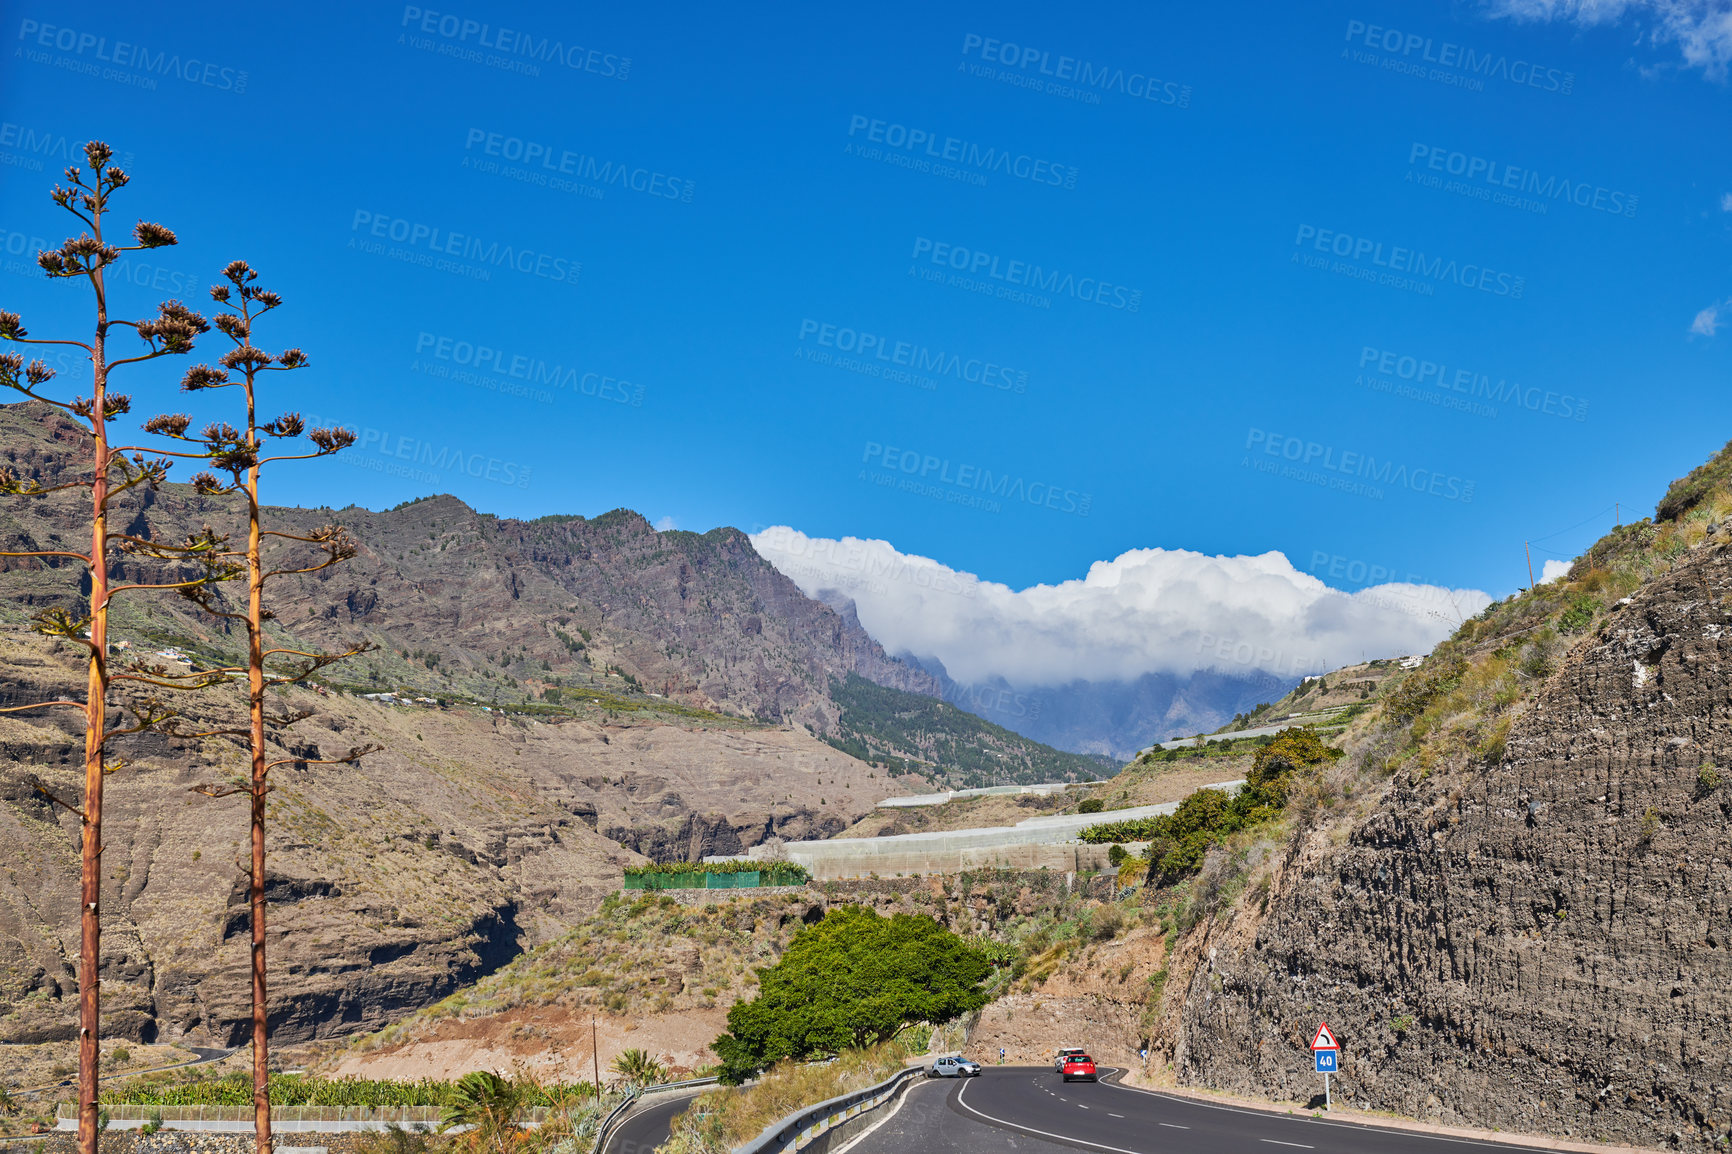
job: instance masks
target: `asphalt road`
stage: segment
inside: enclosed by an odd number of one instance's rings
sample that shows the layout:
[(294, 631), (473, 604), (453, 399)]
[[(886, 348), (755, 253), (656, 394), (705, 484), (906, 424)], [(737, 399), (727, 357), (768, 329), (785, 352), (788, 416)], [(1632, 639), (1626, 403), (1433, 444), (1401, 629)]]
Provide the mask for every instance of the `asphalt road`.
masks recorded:
[(600, 1154), (649, 1154), (670, 1138), (672, 1119), (684, 1110), (696, 1093), (711, 1089), (707, 1086), (693, 1093), (658, 1096), (646, 1106), (633, 1110), (612, 1134)]
[(848, 1154), (982, 1154), (1012, 1150), (1022, 1154), (1056, 1154), (1078, 1150), (1120, 1154), (1243, 1154), (1306, 1150), (1329, 1154), (1438, 1154), (1465, 1146), (1488, 1150), (1528, 1150), (1532, 1148), (1466, 1141), (1293, 1115), (1227, 1107), (1102, 1083), (1064, 1082), (1048, 1067), (995, 1067), (967, 1081), (923, 1084), (910, 1090), (897, 1113), (853, 1148)]
[[(151, 1068), (99, 1075), (98, 1084), (184, 1068), (219, 1061), (234, 1053), (238, 1052), (238, 1048), (226, 1049), (195, 1047), (186, 1047), (196, 1056), (190, 1061)], [(14, 1097), (32, 1097), (40, 1093), (51, 1092), (78, 1085), (75, 1080), (64, 1080), (54, 1085), (16, 1091)]]

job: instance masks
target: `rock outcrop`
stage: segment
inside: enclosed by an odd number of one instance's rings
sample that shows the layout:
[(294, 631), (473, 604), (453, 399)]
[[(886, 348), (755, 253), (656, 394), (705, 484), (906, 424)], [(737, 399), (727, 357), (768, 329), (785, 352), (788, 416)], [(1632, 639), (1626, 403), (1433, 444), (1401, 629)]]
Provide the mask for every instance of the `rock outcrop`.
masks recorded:
[(1189, 981), (1166, 1043), (1179, 1078), (1229, 1090), (1303, 1100), (1320, 1088), (1306, 1049), (1319, 1020), (1327, 1019), (1343, 1045), (1335, 1101), (1462, 1123), (1641, 1144), (1702, 1148), (1725, 1140), (1732, 1122), (1732, 769), (1732, 549), (1709, 540), (1618, 606), (1534, 691), (1495, 764), (1460, 751), (1423, 770), (1415, 758), (1397, 773), (1382, 803), (1338, 845), (1324, 834), (1301, 840), (1277, 872), (1265, 918), (1248, 906), (1190, 939)]

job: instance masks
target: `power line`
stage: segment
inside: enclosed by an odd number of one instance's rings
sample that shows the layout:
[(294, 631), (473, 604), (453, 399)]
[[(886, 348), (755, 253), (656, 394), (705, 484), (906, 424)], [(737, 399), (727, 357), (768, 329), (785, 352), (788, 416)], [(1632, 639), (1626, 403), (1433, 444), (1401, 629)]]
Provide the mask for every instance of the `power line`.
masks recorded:
[(1576, 524), (1549, 534), (1532, 538), (1531, 541), (1545, 541), (1575, 530), (1596, 520), (1608, 511), (1619, 512), (1619, 503), (1614, 502), (1614, 504), (1600, 510)]

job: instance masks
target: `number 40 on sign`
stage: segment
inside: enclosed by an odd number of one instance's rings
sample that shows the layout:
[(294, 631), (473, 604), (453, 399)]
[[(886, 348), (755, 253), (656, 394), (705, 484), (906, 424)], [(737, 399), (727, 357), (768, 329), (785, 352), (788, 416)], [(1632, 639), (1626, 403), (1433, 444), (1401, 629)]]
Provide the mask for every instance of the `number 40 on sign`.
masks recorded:
[(1325, 1108), (1331, 1106), (1330, 1097), (1329, 1075), (1338, 1072), (1339, 1044), (1325, 1021), (1320, 1024), (1311, 1046), (1314, 1056), (1314, 1069), (1325, 1076)]

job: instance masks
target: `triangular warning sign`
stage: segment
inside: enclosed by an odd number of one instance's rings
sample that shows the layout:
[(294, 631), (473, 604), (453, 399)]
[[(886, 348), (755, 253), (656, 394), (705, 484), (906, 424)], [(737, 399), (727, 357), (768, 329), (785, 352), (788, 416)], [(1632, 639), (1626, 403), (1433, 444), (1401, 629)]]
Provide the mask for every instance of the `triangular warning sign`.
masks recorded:
[(1314, 1050), (1335, 1050), (1339, 1049), (1338, 1043), (1326, 1022), (1322, 1022), (1310, 1047)]

